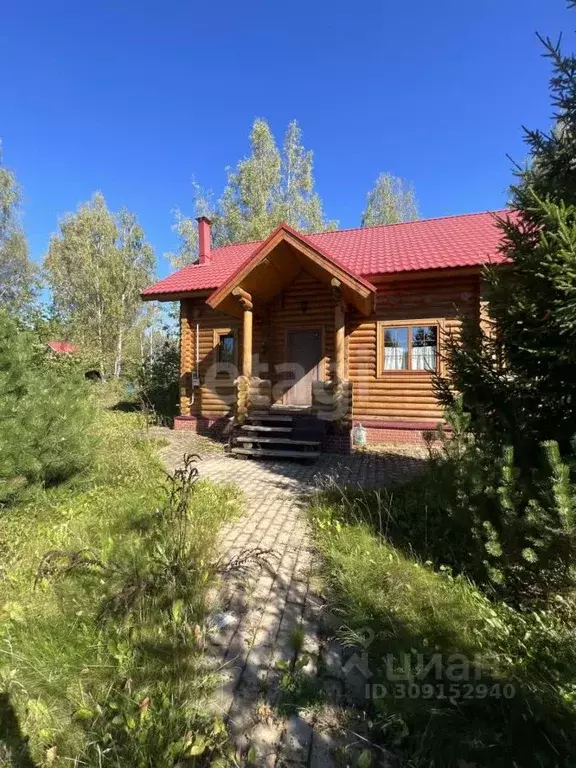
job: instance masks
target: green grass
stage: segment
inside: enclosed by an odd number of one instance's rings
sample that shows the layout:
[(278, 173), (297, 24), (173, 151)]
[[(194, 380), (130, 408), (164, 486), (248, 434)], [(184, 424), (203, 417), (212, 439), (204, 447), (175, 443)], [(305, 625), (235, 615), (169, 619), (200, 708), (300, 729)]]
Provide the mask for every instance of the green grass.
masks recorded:
[[(0, 765), (171, 766), (176, 758), (186, 755), (201, 765), (226, 757), (228, 749), (223, 726), (205, 713), (205, 701), (214, 682), (202, 665), (202, 625), (206, 610), (206, 593), (216, 574), (218, 527), (238, 513), (240, 502), (234, 488), (197, 482), (187, 498), (185, 521), (174, 517), (174, 503), (168, 503), (164, 473), (152, 442), (137, 433), (138, 415), (102, 411), (95, 429), (99, 448), (89, 469), (58, 488), (29, 488), (25, 501), (0, 512), (0, 728)], [(61, 571), (68, 554), (53, 555), (58, 566), (35, 579), (44, 554), (52, 549), (71, 554), (85, 549), (98, 565)], [(179, 525), (184, 535), (176, 553), (174, 525)]]
[(373, 689), (365, 705), (374, 720), (373, 740), (389, 749), (397, 749), (412, 766), (459, 767), (461, 763), (482, 766), (568, 766), (576, 763), (576, 752), (571, 735), (575, 725), (576, 658), (573, 647), (571, 624), (561, 618), (559, 612), (519, 613), (499, 602), (492, 602), (465, 577), (453, 577), (448, 570), (437, 570), (400, 551), (376, 531), (373, 520), (351, 519), (349, 498), (338, 503), (332, 495), (330, 502), (319, 496), (310, 510), (324, 564), (324, 574), (335, 612), (341, 621), (339, 635), (343, 642), (367, 652), (371, 676), (366, 682), (386, 687)]

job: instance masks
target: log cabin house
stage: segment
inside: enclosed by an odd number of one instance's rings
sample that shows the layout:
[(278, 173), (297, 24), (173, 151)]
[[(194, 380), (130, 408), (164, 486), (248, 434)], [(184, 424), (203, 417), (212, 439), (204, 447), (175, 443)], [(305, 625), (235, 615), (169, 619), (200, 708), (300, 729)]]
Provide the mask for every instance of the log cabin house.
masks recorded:
[(180, 303), (180, 415), (175, 418), (174, 428), (215, 434), (233, 422), (240, 430), (232, 451), (253, 455), (285, 456), (308, 450), (314, 456), (320, 448), (343, 453), (350, 449), (352, 427), (361, 422), (369, 442), (421, 441), (424, 430), (433, 429), (443, 416), (432, 387), (432, 373), (443, 370), (443, 341), (448, 333), (457, 332), (463, 317), (470, 316), (480, 322), (482, 311), (481, 269), (484, 264), (502, 262), (495, 216), (504, 212), (487, 212), (380, 226), (303, 235), (283, 223), (266, 240), (211, 249), (210, 220), (199, 217), (199, 260), (144, 290), (143, 300), (176, 301)]

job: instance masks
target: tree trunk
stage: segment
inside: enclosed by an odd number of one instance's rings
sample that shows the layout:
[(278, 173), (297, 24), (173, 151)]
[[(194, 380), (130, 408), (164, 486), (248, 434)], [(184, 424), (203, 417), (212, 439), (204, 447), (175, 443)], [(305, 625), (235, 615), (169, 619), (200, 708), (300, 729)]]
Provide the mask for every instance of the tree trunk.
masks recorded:
[(126, 295), (124, 292), (121, 297), (121, 308), (116, 350), (116, 353), (114, 367), (114, 374), (115, 378), (119, 378), (121, 374), (122, 362), (124, 327), (125, 303)]
[(98, 337), (100, 365), (100, 373), (103, 379), (105, 375), (104, 348), (103, 342), (102, 313), (102, 309), (99, 303), (97, 308), (98, 326)]
[(124, 332), (123, 327), (119, 328), (118, 336), (114, 369), (114, 374), (115, 378), (119, 378), (121, 374), (122, 363), (123, 341)]

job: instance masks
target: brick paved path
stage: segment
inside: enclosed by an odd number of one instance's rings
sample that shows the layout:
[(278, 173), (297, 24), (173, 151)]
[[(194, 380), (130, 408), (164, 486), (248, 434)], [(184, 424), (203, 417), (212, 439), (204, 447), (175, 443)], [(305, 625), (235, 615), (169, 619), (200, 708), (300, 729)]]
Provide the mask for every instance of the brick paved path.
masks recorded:
[[(367, 487), (406, 477), (422, 465), (422, 458), (393, 454), (361, 454), (349, 457), (323, 455), (316, 463), (274, 462), (234, 459), (219, 452), (205, 454), (197, 438), (169, 434), (170, 445), (161, 450), (164, 460), (171, 469), (177, 466), (184, 452), (196, 452), (206, 455), (199, 467), (201, 477), (217, 482), (233, 482), (243, 490), (246, 504), (245, 516), (222, 529), (222, 547), (231, 557), (256, 546), (268, 551), (267, 563), (254, 566), (244, 579), (235, 578), (224, 585), (222, 603), (213, 618), (211, 660), (223, 676), (214, 701), (214, 709), (227, 719), (230, 733), (244, 759), (258, 766), (333, 766), (336, 740), (318, 725), (317, 711), (312, 706), (306, 712), (306, 692), (321, 690), (335, 706), (345, 703), (346, 689), (343, 684), (341, 647), (320, 640), (319, 628), (324, 603), (313, 587), (314, 554), (311, 536), (303, 509), (303, 496), (316, 487), (321, 477), (331, 473), (336, 475), (340, 483)], [(322, 670), (321, 678), (316, 677), (319, 664)]]

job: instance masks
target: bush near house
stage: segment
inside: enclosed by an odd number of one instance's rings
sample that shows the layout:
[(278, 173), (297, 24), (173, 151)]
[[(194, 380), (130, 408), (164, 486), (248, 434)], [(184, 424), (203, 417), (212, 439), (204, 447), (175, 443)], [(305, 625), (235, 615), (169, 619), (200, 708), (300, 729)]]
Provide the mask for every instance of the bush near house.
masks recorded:
[(157, 420), (161, 423), (171, 423), (178, 410), (180, 367), (180, 356), (178, 343), (173, 337), (167, 337), (155, 354), (144, 363), (139, 372), (138, 381), (138, 390), (143, 410), (152, 418)]
[(90, 468), (55, 487), (30, 486), (25, 500), (14, 503), (0, 515), (0, 765), (170, 766), (186, 757), (194, 765), (215, 764), (229, 755), (223, 724), (207, 714), (204, 702), (214, 682), (202, 664), (203, 624), (206, 612), (206, 592), (214, 577), (219, 555), (215, 549), (219, 524), (236, 513), (239, 501), (233, 490), (196, 481), (194, 466), (168, 481), (151, 442), (140, 435), (141, 416), (100, 409), (94, 423), (95, 447)]
[(470, 416), (459, 407), (446, 411), (446, 421), (450, 427), (449, 438), (443, 429), (431, 437), (429, 466), (425, 472), (400, 488), (390, 488), (351, 497), (351, 508), (362, 507), (365, 522), (371, 520), (377, 530), (385, 523), (386, 535), (401, 550), (470, 578), (491, 597), (505, 600), (517, 607), (544, 606), (551, 597), (571, 592), (574, 586), (576, 545), (576, 496), (571, 478), (574, 456), (561, 457), (557, 443), (548, 440), (541, 444), (539, 457), (528, 477), (519, 472), (512, 448), (501, 449), (500, 455), (481, 444), (469, 430)]
[[(349, 493), (336, 501), (336, 490), (318, 497), (310, 510), (323, 563), (328, 595), (340, 626), (337, 634), (342, 642), (368, 654), (368, 697), (362, 702), (373, 724), (372, 739), (377, 744), (400, 754), (411, 767), (492, 768), (499, 766), (572, 766), (576, 760), (576, 749), (571, 735), (576, 725), (576, 651), (572, 637), (576, 608), (573, 596), (559, 596), (545, 609), (519, 610), (499, 600), (490, 599), (464, 576), (454, 576), (449, 568), (421, 560), (392, 545), (387, 531), (391, 516), (402, 515), (406, 503), (400, 488), (387, 497), (386, 508), (369, 502), (363, 493), (355, 500)], [(424, 524), (412, 531), (412, 540), (417, 542), (424, 529)], [(429, 527), (429, 537), (438, 536), (438, 520)]]
[(92, 431), (95, 409), (88, 385), (84, 381), (81, 369), (66, 361), (52, 359), (34, 332), (23, 328), (0, 309), (0, 505), (6, 504), (24, 492), (27, 487), (36, 483), (54, 484), (67, 479), (89, 466), (94, 450)]

